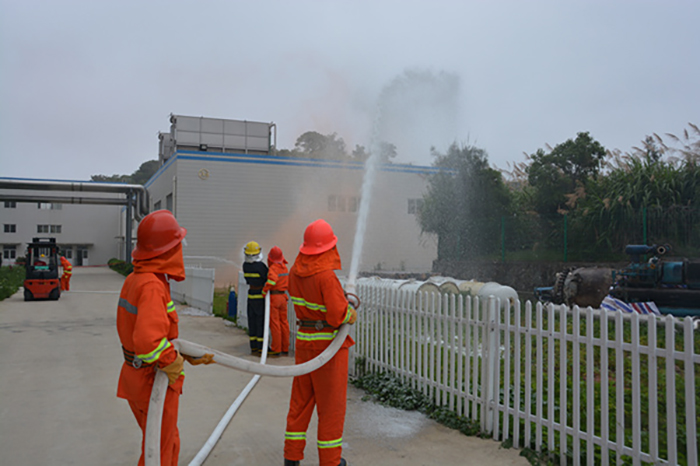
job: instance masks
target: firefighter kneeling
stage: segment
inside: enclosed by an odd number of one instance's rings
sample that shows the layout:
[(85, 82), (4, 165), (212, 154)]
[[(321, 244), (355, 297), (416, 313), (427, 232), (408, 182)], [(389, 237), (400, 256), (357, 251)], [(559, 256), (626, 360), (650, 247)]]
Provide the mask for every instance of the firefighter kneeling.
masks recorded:
[[(295, 363), (301, 364), (315, 358), (331, 343), (342, 324), (353, 324), (357, 316), (356, 311), (360, 303), (355, 295), (346, 295), (334, 271), (341, 269), (341, 259), (336, 247), (337, 239), (328, 223), (320, 219), (306, 227), (302, 246), (289, 275), (289, 293), (298, 321), (298, 330), (295, 349)], [(346, 403), (348, 372), (348, 349), (355, 343), (349, 335), (333, 358), (320, 368), (308, 374), (294, 377), (285, 435), (284, 466), (297, 466), (304, 457), (306, 442), (306, 432), (314, 409), (317, 405), (318, 422), (317, 443), (320, 466), (345, 466), (346, 462), (341, 456)]]
[(178, 316), (170, 294), (169, 279), (181, 281), (186, 278), (181, 244), (187, 233), (185, 228), (180, 227), (174, 216), (168, 210), (158, 210), (144, 217), (138, 228), (137, 245), (132, 254), (134, 271), (125, 279), (120, 295), (117, 311), (117, 328), (125, 361), (122, 366), (118, 384), (117, 396), (127, 400), (143, 435), (139, 465), (144, 465), (144, 447), (147, 416), (156, 368), (166, 372), (169, 382), (164, 404), (161, 432), (161, 465), (178, 465), (180, 441), (177, 425), (179, 400), (184, 380), (184, 359), (193, 364), (208, 364), (213, 362), (213, 354), (206, 354), (200, 358), (183, 357), (172, 345), (171, 340), (178, 338)]

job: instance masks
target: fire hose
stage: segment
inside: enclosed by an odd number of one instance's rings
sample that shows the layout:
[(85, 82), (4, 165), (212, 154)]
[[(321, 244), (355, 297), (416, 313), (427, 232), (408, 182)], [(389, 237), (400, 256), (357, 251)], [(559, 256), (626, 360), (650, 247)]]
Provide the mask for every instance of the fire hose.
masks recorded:
[[(264, 364), (266, 358), (269, 327), (269, 294), (265, 300), (265, 315), (263, 351), (260, 364), (215, 350), (206, 347), (186, 340), (176, 339), (171, 342), (180, 353), (194, 357), (200, 357), (207, 353), (214, 355), (213, 361), (220, 365), (256, 375), (229, 409), (198, 455), (193, 460), (192, 465), (198, 465), (202, 463), (220, 437), (224, 429), (243, 400), (255, 385), (261, 376), (284, 377), (294, 377), (309, 373), (321, 367), (333, 357), (343, 344), (349, 332), (349, 324), (341, 325), (336, 336), (325, 350), (317, 357), (302, 364), (287, 366), (271, 366)], [(152, 390), (147, 418), (144, 452), (146, 466), (160, 466), (160, 445), (163, 408), (168, 385), (168, 377), (163, 371), (157, 370)]]

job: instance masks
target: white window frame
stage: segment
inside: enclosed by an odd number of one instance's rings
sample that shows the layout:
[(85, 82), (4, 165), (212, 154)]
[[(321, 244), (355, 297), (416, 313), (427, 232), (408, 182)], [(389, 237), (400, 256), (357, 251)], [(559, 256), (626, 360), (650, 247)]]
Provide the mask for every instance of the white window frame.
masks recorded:
[(16, 259), (16, 250), (17, 250), (16, 246), (3, 246), (3, 258), (5, 259), (12, 260)]

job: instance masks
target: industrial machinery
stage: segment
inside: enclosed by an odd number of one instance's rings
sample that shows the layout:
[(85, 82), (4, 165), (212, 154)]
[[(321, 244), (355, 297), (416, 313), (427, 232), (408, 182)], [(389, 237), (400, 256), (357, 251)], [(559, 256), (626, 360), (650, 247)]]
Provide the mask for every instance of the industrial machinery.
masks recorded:
[[(654, 302), (662, 314), (671, 314), (677, 316), (700, 316), (700, 260), (681, 259), (669, 260), (664, 258), (670, 251), (670, 247), (666, 245), (628, 245), (624, 251), (631, 257), (632, 262), (624, 269), (613, 272), (613, 285), (609, 295), (629, 303), (642, 302)], [(650, 259), (643, 261), (643, 257), (651, 255)]]
[(624, 251), (631, 257), (631, 263), (622, 269), (616, 270), (605, 268), (570, 268), (556, 274), (555, 284), (550, 287), (535, 288), (535, 295), (541, 301), (559, 304), (599, 307), (604, 298), (608, 295), (628, 303), (648, 303), (653, 302), (661, 313), (682, 317), (687, 316), (700, 317), (700, 260), (678, 259), (670, 260), (666, 258), (671, 249), (669, 245), (627, 245)]
[(24, 301), (30, 301), (36, 299), (45, 299), (58, 300), (60, 296), (58, 247), (55, 238), (33, 238), (32, 242), (27, 245), (26, 256), (26, 274), (24, 284)]

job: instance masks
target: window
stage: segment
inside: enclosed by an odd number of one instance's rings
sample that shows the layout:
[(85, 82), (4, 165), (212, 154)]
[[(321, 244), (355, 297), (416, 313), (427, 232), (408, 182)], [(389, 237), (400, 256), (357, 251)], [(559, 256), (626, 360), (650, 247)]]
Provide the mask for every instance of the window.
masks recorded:
[(72, 259), (72, 252), (73, 252), (72, 248), (66, 248), (64, 252), (64, 257), (65, 255), (66, 259)]
[(16, 208), (16, 202), (14, 201), (4, 201), (4, 207), (7, 208)]
[(411, 214), (415, 214), (419, 213), (423, 205), (423, 199), (417, 198), (419, 199), (408, 199), (408, 213)]
[(61, 210), (62, 208), (62, 204), (58, 203), (38, 203), (37, 205), (38, 209), (43, 210)]
[(49, 233), (50, 227), (49, 225), (43, 225), (39, 224), (41, 225), (37, 225), (37, 233)]
[(50, 232), (60, 234), (62, 231), (62, 225), (50, 225)]
[(173, 212), (173, 196), (172, 194), (168, 194), (166, 197), (166, 209), (170, 211), (171, 212)]
[(79, 253), (82, 252), (82, 258), (84, 259), (88, 259), (88, 250), (86, 249), (81, 250), (83, 251), (79, 251)]
[(16, 247), (14, 246), (3, 246), (3, 258), (6, 259), (15, 259), (16, 257)]
[(4, 233), (16, 233), (16, 224), (4, 224)]
[(344, 212), (357, 212), (359, 209), (360, 201), (359, 197), (350, 196), (328, 195), (328, 211), (335, 212), (335, 211)]
[(154, 211), (157, 210), (161, 210), (161, 201), (158, 201), (154, 203)]

